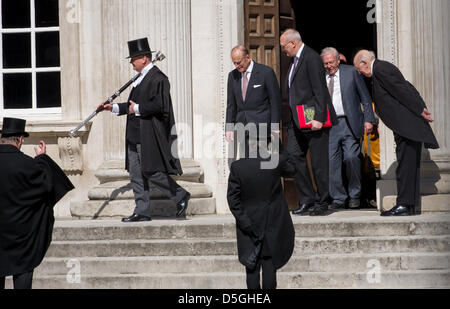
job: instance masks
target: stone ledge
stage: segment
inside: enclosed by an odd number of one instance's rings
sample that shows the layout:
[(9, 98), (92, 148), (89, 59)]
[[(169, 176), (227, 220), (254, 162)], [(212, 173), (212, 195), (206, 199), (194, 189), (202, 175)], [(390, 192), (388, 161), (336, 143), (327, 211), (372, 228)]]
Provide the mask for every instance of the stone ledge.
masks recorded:
[[(422, 209), (422, 213), (435, 212), (445, 212), (450, 213), (450, 194), (437, 194), (435, 195), (429, 195), (421, 197)], [(390, 195), (383, 198), (383, 210), (389, 210), (396, 204), (396, 200), (397, 196), (395, 195)]]

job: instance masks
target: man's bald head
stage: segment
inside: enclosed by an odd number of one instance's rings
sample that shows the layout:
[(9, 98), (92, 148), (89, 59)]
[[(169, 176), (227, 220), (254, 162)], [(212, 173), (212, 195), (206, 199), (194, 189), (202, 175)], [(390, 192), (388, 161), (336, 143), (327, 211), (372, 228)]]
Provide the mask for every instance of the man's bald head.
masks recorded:
[(354, 65), (360, 74), (362, 74), (367, 77), (372, 77), (372, 71), (371, 66), (374, 60), (376, 59), (375, 54), (373, 51), (365, 50), (361, 50), (355, 55), (354, 60)]

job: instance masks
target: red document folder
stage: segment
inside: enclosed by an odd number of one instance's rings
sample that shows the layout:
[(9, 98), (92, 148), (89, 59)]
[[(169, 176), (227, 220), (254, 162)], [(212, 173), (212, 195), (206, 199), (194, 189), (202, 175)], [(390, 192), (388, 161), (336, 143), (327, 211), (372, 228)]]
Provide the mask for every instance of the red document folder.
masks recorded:
[[(312, 124), (307, 124), (312, 120), (314, 120), (314, 118), (315, 111), (314, 107), (304, 107), (304, 105), (297, 105), (298, 122), (299, 122), (300, 129), (308, 129), (312, 128)], [(326, 123), (324, 123), (323, 127), (330, 127), (332, 126), (331, 122), (330, 117), (328, 106), (327, 107), (327, 119)]]

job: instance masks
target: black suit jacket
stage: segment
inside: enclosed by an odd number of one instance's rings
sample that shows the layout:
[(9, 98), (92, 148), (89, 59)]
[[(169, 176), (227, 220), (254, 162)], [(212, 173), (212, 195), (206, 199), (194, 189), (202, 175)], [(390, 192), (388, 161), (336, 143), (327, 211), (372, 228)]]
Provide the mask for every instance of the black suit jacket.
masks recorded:
[(45, 154), (32, 158), (19, 151), (16, 147), (9, 145), (0, 145), (0, 277), (22, 274), (31, 271), (39, 265), (43, 259), (51, 242), (54, 220), (53, 207), (66, 193), (74, 188), (72, 184), (65, 174), (53, 160)]
[(416, 89), (412, 84), (406, 81), (399, 69), (389, 62), (378, 60), (374, 60), (372, 76), (373, 84), (373, 95), (376, 112), (384, 123), (393, 131), (401, 136), (405, 137), (414, 141), (423, 142), (426, 148), (436, 149), (440, 147), (429, 124), (421, 115), (426, 107), (425, 103)]
[(241, 123), (246, 126), (249, 122), (257, 125), (262, 124), (267, 124), (269, 129), (271, 123), (279, 124), (280, 120), (281, 106), (281, 94), (277, 79), (273, 69), (267, 66), (254, 62), (254, 64), (247, 90), (245, 102), (242, 96), (242, 73), (236, 70), (230, 71), (228, 79), (226, 125), (226, 131), (233, 131), (235, 123)]
[(239, 260), (245, 265), (244, 261), (255, 249), (255, 243), (251, 236), (251, 230), (256, 231), (259, 236), (265, 235), (263, 252), (269, 252), (274, 262), (274, 266), (278, 269), (287, 263), (293, 253), (295, 232), (287, 204), (284, 197), (281, 176), (282, 172), (293, 172), (293, 167), (288, 162), (284, 154), (280, 159), (280, 163), (275, 169), (261, 169), (262, 159), (258, 158), (250, 159), (243, 159), (233, 162), (231, 166), (228, 187), (227, 198), (230, 209), (236, 219), (236, 224), (238, 251)]
[[(181, 175), (182, 170), (176, 149), (177, 136), (175, 128), (175, 120), (170, 93), (170, 84), (168, 78), (155, 65), (147, 74), (140, 84), (136, 88), (132, 90), (132, 96), (135, 103), (139, 104), (140, 116), (128, 115), (127, 121), (139, 121), (139, 126), (141, 149), (141, 168), (143, 173), (150, 174), (157, 172), (161, 172), (170, 174)], [(120, 115), (128, 114), (129, 103), (119, 103)], [(128, 155), (126, 161), (126, 167), (128, 170)], [(131, 127), (127, 125), (127, 131)], [(127, 138), (127, 147), (129, 142)]]
[(324, 65), (320, 56), (312, 49), (305, 45), (297, 64), (293, 77), (291, 87), (289, 87), (289, 73), (293, 65), (293, 59), (287, 75), (287, 92), (294, 122), (299, 129), (298, 117), (296, 107), (298, 105), (304, 105), (316, 108), (314, 120), (325, 123), (327, 119), (327, 111), (326, 107), (328, 106), (332, 124), (335, 124), (337, 119), (333, 105), (332, 105), (326, 82)]
[[(357, 139), (362, 138), (364, 131), (364, 122), (375, 123), (375, 119), (372, 106), (372, 99), (362, 77), (353, 66), (341, 64), (339, 70), (341, 94), (344, 111), (353, 134)], [(361, 108), (361, 103), (364, 107), (364, 114)]]

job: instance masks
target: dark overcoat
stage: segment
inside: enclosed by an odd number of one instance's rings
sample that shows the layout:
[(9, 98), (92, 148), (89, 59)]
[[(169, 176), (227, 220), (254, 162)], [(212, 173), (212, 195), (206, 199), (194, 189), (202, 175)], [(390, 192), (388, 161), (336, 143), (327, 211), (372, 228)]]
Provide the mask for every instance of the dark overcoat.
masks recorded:
[(236, 220), (237, 241), (239, 261), (245, 265), (244, 261), (255, 249), (255, 243), (251, 236), (250, 232), (253, 228), (260, 236), (264, 234), (263, 247), (263, 253), (267, 251), (273, 260), (274, 265), (277, 270), (288, 262), (293, 252), (295, 232), (287, 204), (284, 197), (281, 181), (282, 171), (293, 172), (292, 165), (288, 164), (285, 156), (280, 156), (280, 163), (275, 169), (261, 169), (261, 164), (264, 160), (260, 158), (241, 159), (231, 164), (227, 196), (230, 209)]
[(51, 242), (54, 220), (53, 207), (66, 193), (74, 188), (72, 184), (65, 174), (51, 158), (46, 155), (40, 155), (33, 159), (19, 151), (16, 147), (9, 145), (0, 145), (0, 277), (20, 274), (32, 271), (41, 263)]
[(384, 123), (394, 132), (413, 141), (422, 142), (426, 148), (437, 149), (439, 146), (430, 125), (421, 115), (426, 107), (425, 103), (414, 86), (405, 79), (399, 69), (395, 66), (387, 61), (375, 60), (373, 67), (372, 82), (373, 80), (373, 96), (376, 112)]
[[(158, 67), (154, 66), (146, 75), (140, 84), (134, 89), (130, 95), (135, 103), (139, 104), (140, 118), (129, 114), (127, 121), (139, 121), (140, 139), (142, 149), (141, 158), (141, 168), (143, 173), (152, 175), (157, 172), (161, 172), (174, 175), (182, 175), (182, 169), (178, 156), (177, 145), (177, 137), (172, 103), (170, 93), (170, 84), (166, 75), (160, 71)], [(119, 104), (119, 115), (128, 114), (129, 102)], [(128, 157), (126, 155), (126, 165), (127, 171), (129, 166)], [(128, 140), (126, 146), (128, 150)]]

